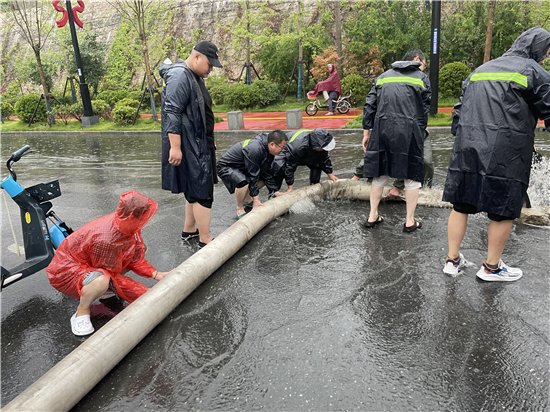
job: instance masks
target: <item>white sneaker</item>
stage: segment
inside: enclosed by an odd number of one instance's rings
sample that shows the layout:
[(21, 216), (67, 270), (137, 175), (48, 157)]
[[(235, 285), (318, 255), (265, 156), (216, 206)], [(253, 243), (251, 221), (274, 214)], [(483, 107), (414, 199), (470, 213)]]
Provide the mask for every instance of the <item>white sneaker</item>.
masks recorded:
[(487, 281), (516, 281), (522, 277), (523, 273), (520, 268), (514, 268), (507, 266), (501, 259), (499, 262), (499, 267), (496, 269), (492, 269), (487, 266), (485, 261), (476, 275), (481, 279)]
[(76, 312), (71, 318), (71, 326), (73, 334), (79, 336), (83, 336), (88, 335), (94, 332), (94, 328), (90, 320), (90, 315), (83, 315), (76, 318)]
[(461, 268), (461, 267), (465, 265), (466, 261), (462, 253), (459, 253), (459, 256), (457, 260), (455, 260), (448, 258), (447, 257), (443, 271), (443, 272), (452, 276), (457, 276)]

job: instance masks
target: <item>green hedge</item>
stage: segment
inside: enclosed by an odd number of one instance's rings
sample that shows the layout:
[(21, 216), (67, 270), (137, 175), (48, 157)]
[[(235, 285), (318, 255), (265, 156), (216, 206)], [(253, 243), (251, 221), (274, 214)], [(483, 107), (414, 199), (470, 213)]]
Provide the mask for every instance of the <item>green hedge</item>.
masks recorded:
[(361, 107), (365, 104), (366, 98), (370, 90), (369, 84), (365, 80), (363, 77), (357, 74), (352, 74), (343, 78), (341, 82), (342, 94), (347, 97), (351, 89), (352, 93), (350, 99), (352, 107)]
[[(40, 95), (36, 94), (27, 94), (18, 99), (15, 105), (15, 110), (16, 114), (21, 121), (28, 123), (35, 109), (37, 104), (40, 99)], [(47, 116), (46, 107), (44, 100), (41, 100), (33, 121), (35, 123), (43, 122), (47, 120)]]
[(466, 65), (460, 62), (456, 62), (447, 64), (441, 68), (439, 75), (439, 91), (443, 97), (454, 98), (459, 98), (462, 92), (462, 84), (471, 72)]
[(112, 110), (113, 119), (116, 124), (123, 125), (130, 125), (133, 121), (135, 115), (136, 109), (129, 106), (117, 106)]
[(281, 95), (279, 91), (278, 86), (274, 83), (270, 81), (266, 80), (257, 80), (249, 87), (253, 88), (256, 95), (256, 99), (257, 103), (260, 107), (266, 107), (273, 104), (278, 103), (281, 99)]
[(8, 102), (0, 101), (0, 111), (3, 119), (9, 119), (14, 113), (14, 108), (12, 104)]
[(228, 87), (225, 94), (224, 103), (228, 105), (233, 109), (237, 109), (241, 110), (247, 108), (255, 107), (258, 103), (257, 89), (255, 89), (248, 85), (239, 83), (235, 83)]

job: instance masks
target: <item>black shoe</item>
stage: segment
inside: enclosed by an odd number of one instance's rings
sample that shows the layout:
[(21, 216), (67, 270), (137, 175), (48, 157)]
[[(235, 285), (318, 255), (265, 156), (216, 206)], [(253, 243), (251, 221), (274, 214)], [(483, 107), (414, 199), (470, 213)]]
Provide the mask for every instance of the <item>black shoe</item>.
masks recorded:
[(189, 240), (191, 239), (199, 236), (199, 232), (198, 229), (194, 232), (186, 232), (182, 231), (181, 239), (184, 240)]
[(373, 228), (378, 224), (383, 222), (384, 220), (384, 219), (380, 214), (374, 222), (369, 222), (368, 220), (364, 223), (364, 227), (369, 228)]
[[(199, 249), (201, 249), (206, 246), (207, 246), (207, 243), (202, 243), (204, 242), (199, 241)], [(213, 238), (211, 242), (215, 239)]]

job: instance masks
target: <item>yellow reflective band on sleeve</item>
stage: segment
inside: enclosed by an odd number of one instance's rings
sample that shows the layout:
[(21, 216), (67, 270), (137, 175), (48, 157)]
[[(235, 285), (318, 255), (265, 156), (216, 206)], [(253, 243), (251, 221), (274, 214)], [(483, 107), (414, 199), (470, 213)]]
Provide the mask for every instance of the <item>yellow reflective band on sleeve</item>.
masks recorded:
[(474, 73), (470, 79), (472, 81), (488, 80), (491, 81), (509, 81), (517, 83), (525, 87), (528, 87), (527, 77), (518, 73), (504, 72), (499, 73)]
[(379, 79), (376, 81), (376, 85), (382, 85), (388, 83), (408, 83), (418, 85), (422, 87), (423, 88), (425, 88), (424, 82), (420, 79), (416, 78), (403, 76), (404, 77), (388, 77)]
[(243, 141), (243, 148), (248, 145), (251, 139), (246, 139), (248, 140)]
[(299, 135), (305, 132), (310, 132), (313, 130), (311, 129), (304, 129), (297, 131), (292, 137), (289, 142), (290, 143)]

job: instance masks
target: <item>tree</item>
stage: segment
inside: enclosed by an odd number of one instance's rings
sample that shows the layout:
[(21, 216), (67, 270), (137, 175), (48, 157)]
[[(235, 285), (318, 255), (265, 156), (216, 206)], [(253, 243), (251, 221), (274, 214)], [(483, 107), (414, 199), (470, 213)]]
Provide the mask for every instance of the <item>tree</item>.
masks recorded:
[(494, 22), (494, 16), (496, 4), (496, 0), (492, 0), (489, 2), (488, 19), (487, 30), (485, 46), (484, 63), (489, 62), (491, 53), (492, 35)]
[[(94, 95), (97, 91), (99, 82), (105, 74), (107, 69), (106, 64), (106, 56), (108, 48), (107, 44), (98, 41), (98, 33), (89, 31), (81, 32), (77, 33), (80, 50), (82, 66), (83, 70), (86, 75), (86, 81), (92, 88)], [(65, 56), (67, 56), (66, 63), (66, 68), (69, 73), (73, 74), (77, 73), (77, 69), (76, 62), (73, 56), (74, 51), (70, 31), (68, 30), (58, 30), (58, 36), (60, 45), (64, 51)]]
[(41, 1), (37, 0), (29, 1), (23, 1), (19, 0), (13, 2), (13, 6), (10, 11), (16, 25), (14, 28), (24, 40), (31, 48), (34, 54), (40, 77), (47, 109), (48, 113), (48, 122), (50, 125), (55, 123), (48, 96), (49, 91), (42, 63), (41, 52), (47, 43), (48, 39), (54, 29), (53, 20), (56, 12), (49, 1)]
[(158, 123), (158, 118), (156, 112), (149, 56), (149, 52), (148, 41), (153, 31), (157, 26), (158, 21), (162, 21), (162, 16), (167, 12), (169, 5), (167, 2), (159, 2), (152, 0), (116, 0), (107, 2), (119, 12), (123, 20), (130, 24), (134, 29), (138, 35), (141, 45), (145, 66), (146, 75), (148, 84), (148, 89), (150, 96), (151, 108), (153, 112), (153, 120)]
[[(346, 35), (349, 39), (345, 49), (351, 54), (357, 56), (366, 56), (374, 47), (378, 46), (385, 70), (389, 68), (393, 62), (402, 58), (406, 51), (414, 47), (419, 48), (427, 53), (430, 48), (431, 16), (424, 6), (424, 2), (416, 1), (371, 1), (367, 2), (358, 2), (354, 4), (353, 11), (345, 25)], [(366, 60), (365, 65), (370, 64)]]

